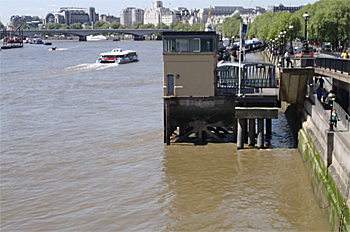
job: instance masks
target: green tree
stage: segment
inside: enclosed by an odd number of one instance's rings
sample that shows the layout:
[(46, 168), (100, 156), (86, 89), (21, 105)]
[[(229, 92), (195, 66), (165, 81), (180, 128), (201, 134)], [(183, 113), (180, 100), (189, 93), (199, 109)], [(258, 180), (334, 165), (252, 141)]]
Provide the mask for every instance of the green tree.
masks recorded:
[(94, 29), (101, 29), (106, 25), (108, 25), (108, 23), (104, 21), (96, 21), (94, 25)]
[(174, 29), (180, 22), (180, 20), (178, 19), (174, 20), (170, 25), (170, 29)]
[(226, 36), (230, 37), (234, 36), (238, 36), (240, 34), (239, 29), (240, 31), (240, 25), (243, 21), (243, 20), (239, 14), (235, 14), (232, 16), (224, 19), (222, 26), (223, 28), (223, 32)]
[(70, 29), (70, 27), (66, 24), (60, 24), (58, 29)]
[(140, 26), (144, 24), (140, 21), (136, 21), (136, 23), (135, 21), (131, 27), (131, 29), (139, 29)]
[(83, 28), (83, 29), (87, 30), (91, 30), (92, 28), (92, 27), (88, 25)]
[(70, 25), (71, 30), (72, 29), (82, 29), (82, 26), (80, 22), (77, 22)]
[(119, 22), (113, 21), (110, 25), (111, 28), (114, 29), (119, 29), (121, 25)]
[(178, 21), (180, 22), (176, 23), (176, 27), (175, 25), (173, 29), (175, 31), (190, 31), (191, 29), (191, 25), (190, 27), (189, 23), (185, 23)]
[(287, 31), (287, 35), (286, 39), (290, 39), (290, 34), (288, 29), (291, 24), (293, 27), (293, 38), (299, 38), (304, 41), (305, 37), (305, 22), (302, 16), (306, 11), (310, 16), (307, 27), (308, 39), (314, 39), (320, 41), (324, 41), (331, 42), (335, 45), (339, 44), (339, 42), (345, 46), (349, 46), (350, 32), (350, 0), (321, 0), (311, 4), (307, 4), (300, 10), (292, 14), (288, 12), (281, 12), (273, 14), (268, 12), (266, 12), (256, 18), (249, 26), (247, 34), (251, 37), (256, 37), (262, 40), (269, 38), (273, 39), (276, 38), (281, 30)]
[[(192, 31), (201, 31), (201, 27), (200, 23), (196, 23), (192, 25), (190, 29)], [(203, 27), (202, 30), (203, 32)]]
[(146, 24), (144, 24), (140, 25), (139, 29), (155, 29), (155, 25), (150, 23)]
[(44, 28), (48, 30), (55, 29), (59, 29), (60, 28), (60, 24), (58, 23), (49, 23), (45, 24)]
[(156, 27), (156, 29), (169, 29), (169, 26), (163, 23), (159, 23)]

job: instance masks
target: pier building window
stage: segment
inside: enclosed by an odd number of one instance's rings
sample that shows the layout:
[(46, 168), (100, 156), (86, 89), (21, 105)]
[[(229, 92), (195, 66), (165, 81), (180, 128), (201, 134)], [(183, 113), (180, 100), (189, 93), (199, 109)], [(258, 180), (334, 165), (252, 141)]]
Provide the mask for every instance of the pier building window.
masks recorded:
[(192, 52), (200, 52), (200, 40), (199, 38), (195, 38), (193, 39), (189, 39), (189, 51)]
[(163, 42), (163, 51), (166, 52), (213, 52), (214, 50), (214, 43), (212, 38), (178, 38), (176, 39), (164, 39)]
[(204, 52), (209, 52), (213, 51), (213, 40), (211, 39), (202, 39), (201, 44), (201, 51)]
[(176, 42), (176, 52), (184, 52), (188, 51), (188, 39), (177, 39)]

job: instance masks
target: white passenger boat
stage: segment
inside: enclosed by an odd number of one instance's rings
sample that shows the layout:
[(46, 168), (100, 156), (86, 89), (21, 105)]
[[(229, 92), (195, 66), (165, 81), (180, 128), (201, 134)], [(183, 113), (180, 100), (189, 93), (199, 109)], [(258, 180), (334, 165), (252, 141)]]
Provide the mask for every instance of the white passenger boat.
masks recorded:
[(133, 62), (138, 60), (138, 56), (136, 52), (132, 50), (123, 50), (119, 48), (116, 48), (109, 52), (103, 53), (100, 54), (100, 56), (96, 62), (99, 63), (116, 63), (121, 64), (126, 63)]
[(102, 35), (90, 35), (86, 37), (87, 41), (96, 41), (107, 40), (107, 37)]

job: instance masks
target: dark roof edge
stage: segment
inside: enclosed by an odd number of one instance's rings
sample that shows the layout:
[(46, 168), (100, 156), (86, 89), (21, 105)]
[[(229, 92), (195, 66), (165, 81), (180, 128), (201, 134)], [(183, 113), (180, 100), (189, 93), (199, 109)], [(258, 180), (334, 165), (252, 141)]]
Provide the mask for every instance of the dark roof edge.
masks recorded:
[(216, 35), (216, 32), (214, 31), (210, 31), (206, 32), (202, 31), (164, 31), (163, 34), (163, 36), (187, 36), (200, 35), (204, 36), (206, 35), (211, 36)]

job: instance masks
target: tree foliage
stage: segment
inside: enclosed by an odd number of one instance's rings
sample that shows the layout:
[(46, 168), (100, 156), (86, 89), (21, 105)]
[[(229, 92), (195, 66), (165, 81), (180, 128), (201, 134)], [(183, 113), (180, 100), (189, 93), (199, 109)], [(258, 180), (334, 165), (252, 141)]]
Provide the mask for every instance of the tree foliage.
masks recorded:
[(77, 23), (74, 23), (70, 25), (70, 29), (82, 29), (82, 26), (80, 22), (75, 22)]
[(232, 16), (224, 19), (222, 26), (223, 34), (224, 34), (228, 37), (239, 36), (240, 32), (240, 25), (243, 21), (243, 20), (239, 14), (235, 14)]
[(143, 23), (140, 21), (136, 21), (136, 23), (135, 21), (131, 27), (131, 29), (139, 29), (139, 28)]
[(304, 41), (305, 37), (305, 22), (302, 16), (306, 11), (310, 16), (307, 27), (308, 38), (310, 38), (321, 41), (349, 41), (350, 33), (350, 0), (321, 0), (311, 4), (305, 5), (302, 9), (292, 14), (288, 12), (281, 12), (273, 14), (269, 12), (266, 12), (259, 16), (249, 25), (247, 35), (251, 37), (256, 37), (263, 41), (264, 41), (268, 38), (273, 39), (277, 37), (281, 30), (285, 30), (287, 33), (287, 39), (290, 38), (289, 26), (293, 25), (293, 38), (299, 38)]
[(45, 23), (44, 29), (49, 29), (47, 30), (56, 29), (70, 29), (70, 28), (67, 24), (53, 23), (47, 23), (46, 25)]

